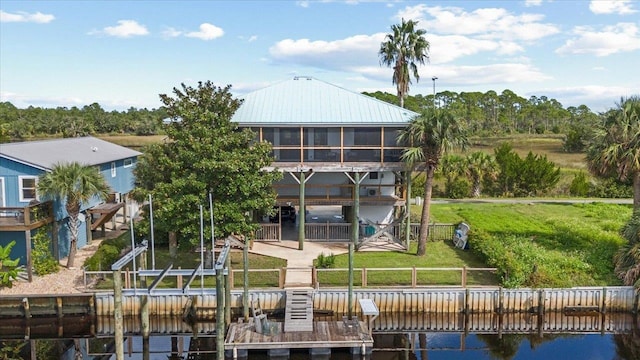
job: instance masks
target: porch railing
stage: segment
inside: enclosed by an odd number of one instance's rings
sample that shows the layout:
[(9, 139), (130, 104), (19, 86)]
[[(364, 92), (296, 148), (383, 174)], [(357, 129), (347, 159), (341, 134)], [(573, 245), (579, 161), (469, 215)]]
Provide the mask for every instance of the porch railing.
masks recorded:
[(10, 231), (35, 229), (41, 226), (52, 222), (53, 220), (52, 202), (48, 201), (21, 207), (0, 207), (0, 230)]
[[(351, 240), (351, 223), (337, 223), (327, 222), (325, 223), (305, 223), (305, 240), (309, 241), (336, 242), (346, 242)], [(456, 224), (434, 223), (429, 225), (429, 232), (428, 241), (444, 241), (453, 239)], [(280, 241), (281, 235), (279, 224), (260, 224), (261, 228), (255, 233), (255, 241)], [(385, 230), (398, 239), (403, 239), (405, 228), (403, 224), (399, 224), (390, 226)], [(377, 231), (376, 226), (364, 224), (360, 226), (360, 238), (364, 238), (371, 235)], [(412, 240), (417, 240), (419, 236), (420, 224), (412, 223), (410, 229), (410, 236)]]

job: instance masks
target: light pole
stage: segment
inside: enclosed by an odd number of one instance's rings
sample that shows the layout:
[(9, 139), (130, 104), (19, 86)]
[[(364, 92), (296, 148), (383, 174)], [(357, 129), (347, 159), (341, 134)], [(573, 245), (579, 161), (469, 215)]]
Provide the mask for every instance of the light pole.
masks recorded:
[(434, 110), (436, 107), (436, 92), (435, 88), (436, 84), (436, 80), (439, 78), (435, 76), (432, 77), (433, 85), (433, 104)]

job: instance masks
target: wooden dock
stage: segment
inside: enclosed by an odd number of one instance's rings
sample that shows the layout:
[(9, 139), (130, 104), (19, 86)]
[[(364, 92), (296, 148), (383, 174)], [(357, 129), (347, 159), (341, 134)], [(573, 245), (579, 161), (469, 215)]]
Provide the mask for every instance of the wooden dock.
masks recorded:
[(253, 322), (243, 323), (234, 323), (229, 326), (224, 345), (225, 353), (232, 358), (243, 357), (236, 354), (245, 354), (249, 350), (262, 350), (273, 351), (295, 349), (308, 349), (312, 353), (314, 349), (349, 348), (353, 353), (362, 354), (369, 353), (373, 346), (373, 341), (365, 322), (354, 320), (356, 321), (312, 321), (312, 331), (283, 332), (283, 322), (271, 322), (276, 330), (270, 335), (257, 333)]

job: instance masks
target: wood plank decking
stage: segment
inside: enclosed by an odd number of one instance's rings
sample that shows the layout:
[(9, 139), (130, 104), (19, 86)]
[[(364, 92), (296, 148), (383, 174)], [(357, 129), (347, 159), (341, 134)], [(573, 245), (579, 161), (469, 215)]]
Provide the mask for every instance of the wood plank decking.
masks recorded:
[(312, 331), (282, 332), (282, 322), (272, 322), (281, 331), (276, 331), (276, 334), (270, 335), (257, 333), (253, 322), (245, 323), (233, 323), (229, 327), (225, 341), (225, 350), (242, 349), (253, 350), (317, 348), (360, 348), (365, 347), (370, 349), (373, 345), (373, 341), (364, 322), (360, 321), (356, 323), (339, 321), (314, 321), (312, 325)]

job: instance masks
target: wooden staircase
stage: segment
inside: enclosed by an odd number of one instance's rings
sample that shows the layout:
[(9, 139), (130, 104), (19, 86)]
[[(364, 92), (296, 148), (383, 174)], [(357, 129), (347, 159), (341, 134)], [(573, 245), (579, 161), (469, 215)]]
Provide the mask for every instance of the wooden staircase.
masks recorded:
[(294, 332), (313, 331), (313, 289), (298, 288), (286, 290), (286, 308), (284, 328), (284, 332)]

